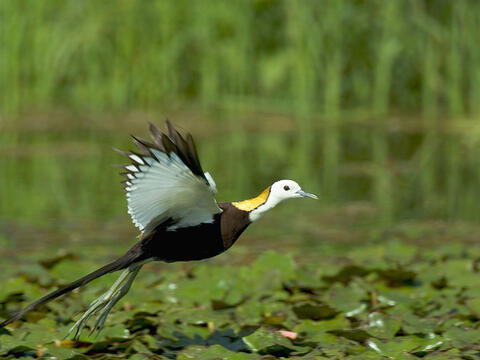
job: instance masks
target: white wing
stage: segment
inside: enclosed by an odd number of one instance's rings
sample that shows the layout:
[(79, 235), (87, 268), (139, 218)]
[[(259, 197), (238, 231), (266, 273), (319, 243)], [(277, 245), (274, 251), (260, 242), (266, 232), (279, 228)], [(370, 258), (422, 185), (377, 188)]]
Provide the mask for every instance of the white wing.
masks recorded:
[(183, 227), (193, 226), (203, 223), (213, 222), (214, 216), (222, 211), (218, 206), (214, 197), (216, 190), (214, 181), (210, 174), (201, 172), (200, 166), (194, 147), (189, 149), (187, 144), (173, 128), (170, 124), (168, 130), (176, 132), (176, 137), (170, 133), (170, 138), (153, 129), (151, 124), (151, 129), (155, 144), (151, 144), (134, 137), (138, 147), (143, 150), (143, 154), (125, 153), (134, 162), (126, 167), (126, 187), (128, 206), (128, 212), (131, 216), (133, 222), (144, 234), (148, 234), (160, 224), (168, 222), (167, 230), (173, 230)]

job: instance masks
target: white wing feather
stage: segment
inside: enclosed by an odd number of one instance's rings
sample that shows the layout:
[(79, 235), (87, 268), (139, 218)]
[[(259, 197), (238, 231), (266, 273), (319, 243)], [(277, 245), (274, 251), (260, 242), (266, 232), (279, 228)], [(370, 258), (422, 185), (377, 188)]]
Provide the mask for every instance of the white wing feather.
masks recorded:
[(175, 221), (167, 230), (173, 230), (184, 227), (213, 222), (214, 216), (222, 211), (218, 206), (214, 197), (216, 190), (214, 180), (209, 174), (205, 176), (209, 184), (202, 178), (194, 174), (175, 153), (166, 154), (154, 149), (150, 149), (155, 157), (139, 157), (135, 155), (129, 157), (137, 163), (126, 167), (129, 171), (126, 190), (127, 192), (128, 210), (133, 222), (143, 233), (147, 234), (164, 221), (171, 219)]

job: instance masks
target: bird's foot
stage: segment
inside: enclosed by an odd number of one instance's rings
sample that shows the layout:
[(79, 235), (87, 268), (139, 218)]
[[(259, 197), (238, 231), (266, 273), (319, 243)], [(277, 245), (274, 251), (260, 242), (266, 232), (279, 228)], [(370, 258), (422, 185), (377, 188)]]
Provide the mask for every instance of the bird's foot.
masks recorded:
[(104, 326), (106, 320), (110, 311), (113, 307), (120, 299), (120, 298), (124, 296), (126, 292), (126, 290), (124, 294), (121, 290), (120, 292), (114, 295), (102, 308), (103, 309), (98, 316), (93, 327), (90, 332), (90, 334), (91, 334), (96, 331), (98, 336), (99, 332), (100, 333)]
[(124, 271), (113, 285), (108, 291), (91, 303), (88, 309), (83, 315), (69, 330), (66, 336), (67, 338), (74, 332), (73, 340), (77, 341), (82, 331), (85, 327), (89, 319), (94, 315), (99, 314), (95, 323), (90, 332), (91, 334), (96, 331), (98, 335), (103, 328), (107, 317), (110, 311), (113, 307), (129, 290), (137, 274), (140, 269), (141, 265), (128, 268)]
[[(112, 302), (112, 298), (108, 296), (110, 294), (106, 293), (97, 299), (90, 305), (88, 309), (82, 316), (69, 330), (66, 337), (69, 337), (73, 332), (74, 334), (73, 338), (76, 342), (78, 340), (81, 333), (87, 324), (90, 318), (104, 309), (97, 319), (104, 318), (101, 324), (97, 321), (95, 325), (91, 330), (91, 333), (96, 330), (100, 332), (111, 308), (115, 305), (107, 306)], [(100, 327), (98, 325), (102, 325)]]

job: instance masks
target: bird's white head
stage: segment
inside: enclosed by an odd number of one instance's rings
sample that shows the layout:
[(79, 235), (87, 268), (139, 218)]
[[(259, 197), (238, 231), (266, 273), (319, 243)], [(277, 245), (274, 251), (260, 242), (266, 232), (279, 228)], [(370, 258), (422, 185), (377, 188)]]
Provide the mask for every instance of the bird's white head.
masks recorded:
[(236, 208), (249, 212), (249, 217), (251, 221), (254, 221), (261, 217), (265, 212), (271, 209), (284, 200), (303, 197), (307, 197), (315, 199), (319, 198), (315, 195), (307, 192), (301, 189), (301, 187), (295, 181), (289, 180), (281, 180), (274, 183), (260, 194), (257, 197), (239, 202), (232, 203)]
[(310, 197), (308, 198), (319, 199), (316, 195), (306, 192), (302, 190), (298, 183), (292, 180), (279, 180), (271, 185), (269, 198), (270, 197), (272, 203), (277, 204), (284, 200), (288, 199), (304, 197)]

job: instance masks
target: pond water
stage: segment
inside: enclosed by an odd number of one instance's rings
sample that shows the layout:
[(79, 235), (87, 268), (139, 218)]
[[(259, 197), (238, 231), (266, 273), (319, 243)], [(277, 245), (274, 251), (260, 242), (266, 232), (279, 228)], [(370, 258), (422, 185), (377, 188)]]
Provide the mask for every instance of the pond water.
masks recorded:
[[(472, 195), (480, 176), (473, 153), (464, 156), (467, 146), (457, 138), (445, 135), (432, 143), (422, 133), (394, 131), (385, 135), (389, 153), (386, 168), (379, 168), (372, 157), (372, 129), (361, 124), (341, 130), (341, 154), (336, 165), (336, 179), (327, 176), (325, 138), (319, 128), (311, 148), (309, 172), (305, 175), (298, 163), (304, 160), (293, 128), (284, 122), (274, 131), (242, 130), (239, 134), (226, 132), (224, 127), (204, 129), (193, 125), (203, 168), (212, 174), (217, 184), (219, 201), (233, 201), (252, 197), (278, 178), (294, 178), (307, 190), (320, 195), (320, 201), (299, 200), (284, 204), (249, 229), (232, 252), (243, 261), (261, 250), (284, 247), (296, 252), (329, 243), (346, 243), (373, 238), (375, 233), (395, 228), (396, 224), (411, 220), (425, 221), (430, 218), (448, 220), (461, 219), (476, 220), (480, 211), (474, 212), (479, 203)], [(126, 213), (126, 201), (120, 182), (119, 169), (112, 166), (125, 160), (110, 148), (134, 149), (127, 134), (131, 132), (148, 138), (147, 130), (139, 126), (139, 130), (123, 129), (115, 131), (102, 129), (58, 130), (13, 130), (1, 132), (0, 140), (0, 252), (14, 256), (20, 251), (41, 254), (64, 250), (100, 247), (121, 253), (132, 244), (137, 233)], [(379, 220), (387, 210), (392, 212), (392, 218), (386, 223)], [(96, 254), (108, 257), (109, 250), (100, 249)], [(447, 176), (439, 176), (447, 171)]]

